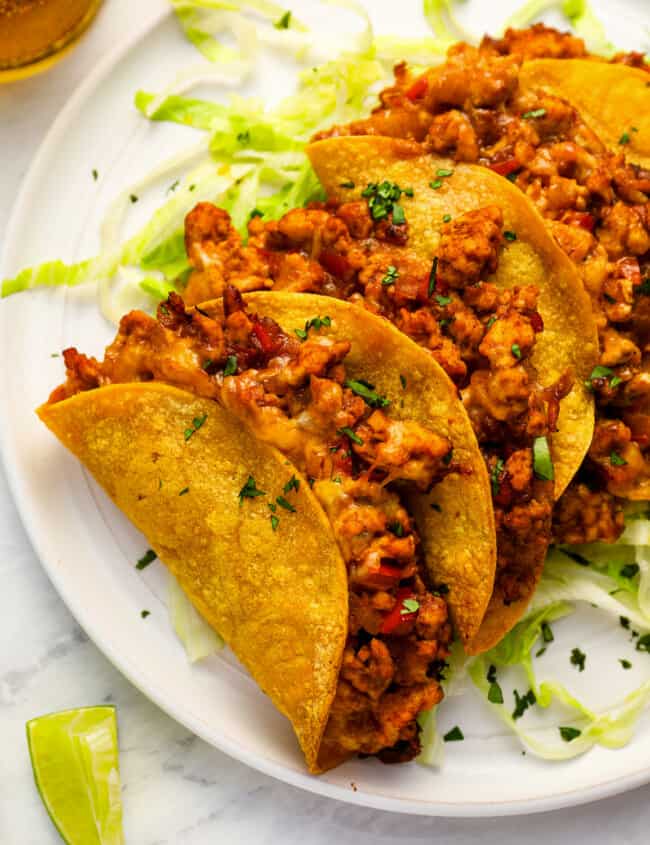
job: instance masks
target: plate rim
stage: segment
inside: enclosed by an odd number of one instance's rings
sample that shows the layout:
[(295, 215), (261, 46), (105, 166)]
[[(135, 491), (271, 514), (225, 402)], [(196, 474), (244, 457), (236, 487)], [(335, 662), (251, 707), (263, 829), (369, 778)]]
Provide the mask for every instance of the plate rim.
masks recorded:
[[(0, 415), (0, 454), (10, 490), (22, 524), (42, 568), (76, 621), (88, 634), (97, 648), (124, 677), (165, 713), (221, 752), (268, 776), (304, 790), (353, 805), (412, 815), (466, 818), (485, 818), (545, 812), (585, 804), (635, 789), (650, 782), (650, 764), (640, 769), (591, 785), (525, 799), (509, 799), (502, 802), (463, 801), (458, 803), (399, 798), (349, 789), (292, 769), (261, 754), (242, 749), (225, 735), (209, 731), (200, 720), (181, 712), (173, 702), (169, 702), (135, 672), (123, 655), (117, 654), (87, 616), (82, 602), (69, 593), (59, 579), (56, 568), (45, 553), (36, 521), (27, 495), (22, 489), (21, 473), (12, 448), (10, 427), (6, 415)], [(172, 9), (162, 9), (157, 12), (124, 41), (110, 50), (78, 86), (56, 117), (39, 145), (22, 181), (11, 210), (0, 255), (0, 277), (4, 277), (16, 232), (38, 185), (40, 172), (59, 145), (59, 140), (70, 118), (90, 95), (106, 78), (118, 62), (173, 14)], [(0, 331), (4, 331), (4, 320), (1, 320)]]

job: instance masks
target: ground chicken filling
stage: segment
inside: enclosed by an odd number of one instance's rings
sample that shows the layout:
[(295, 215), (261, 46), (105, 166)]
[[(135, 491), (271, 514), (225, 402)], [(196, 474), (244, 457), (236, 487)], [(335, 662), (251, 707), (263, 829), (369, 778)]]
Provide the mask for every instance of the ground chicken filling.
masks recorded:
[[(458, 471), (450, 441), (414, 421), (391, 419), (387, 400), (375, 393), (371, 385), (346, 378), (345, 361), (351, 344), (327, 337), (327, 317), (317, 318), (297, 337), (288, 336), (274, 321), (246, 312), (239, 292), (231, 286), (224, 289), (224, 320), (216, 320), (195, 309), (188, 313), (181, 298), (174, 293), (158, 308), (157, 320), (137, 310), (123, 317), (118, 334), (101, 362), (68, 348), (64, 353), (68, 380), (53, 392), (50, 402), (58, 402), (75, 393), (113, 383), (158, 380), (222, 403), (255, 431), (256, 435), (280, 449), (302, 470), (327, 512), (348, 569), (349, 591), (349, 631), (325, 741), (333, 753), (375, 755), (387, 763), (411, 760), (420, 750), (417, 715), (434, 707), (443, 697), (440, 680), (451, 639), (444, 584), (429, 589), (424, 581), (419, 536), (400, 495), (410, 489), (426, 491), (451, 472)], [(291, 505), (290, 491), (270, 519), (284, 518)]]
[(460, 216), (443, 224), (438, 254), (432, 265), (408, 248), (408, 220), (396, 226), (391, 216), (374, 221), (366, 200), (347, 203), (292, 210), (279, 220), (266, 223), (256, 216), (249, 223), (249, 240), (245, 246), (225, 211), (201, 202), (186, 218), (186, 247), (194, 269), (185, 291), (187, 301), (196, 303), (221, 296), (227, 284), (242, 290), (270, 289), (316, 293), (351, 300), (386, 318), (432, 354), (457, 385), (477, 435), (490, 472), (498, 535), (497, 588), (507, 604), (530, 595), (539, 575), (550, 539), (554, 484), (535, 472), (533, 444), (555, 431), (560, 401), (572, 387), (568, 373), (555, 384), (542, 385), (530, 357), (543, 322), (537, 308), (538, 289), (531, 285), (502, 290), (487, 279), (495, 272), (504, 240), (502, 213), (493, 205)]
[[(381, 134), (414, 139), (434, 154), (485, 165), (513, 182), (536, 204), (560, 245), (577, 265), (592, 300), (600, 334), (601, 358), (589, 381), (597, 402), (597, 424), (587, 460), (555, 509), (555, 536), (559, 542), (615, 541), (623, 529), (622, 499), (650, 500), (650, 375), (647, 352), (650, 333), (650, 172), (626, 161), (625, 150), (634, 127), (622, 126), (618, 152), (608, 150), (567, 101), (540, 91), (519, 88), (519, 70), (523, 60), (543, 57), (600, 59), (587, 54), (583, 40), (538, 24), (524, 31), (508, 30), (502, 39), (485, 38), (478, 48), (459, 43), (450, 49), (446, 63), (414, 78), (404, 64), (396, 67), (395, 84), (380, 95), (381, 104), (369, 118), (322, 134)], [(641, 53), (619, 54), (612, 60), (650, 71)]]

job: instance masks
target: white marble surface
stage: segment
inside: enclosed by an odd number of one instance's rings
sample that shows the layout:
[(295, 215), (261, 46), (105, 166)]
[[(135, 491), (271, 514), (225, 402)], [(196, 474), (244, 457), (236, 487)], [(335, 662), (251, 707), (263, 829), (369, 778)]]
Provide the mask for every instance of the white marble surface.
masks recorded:
[[(590, 842), (600, 845), (646, 845), (650, 823), (650, 791), (646, 788), (593, 805), (533, 817), (466, 821), (411, 818), (353, 807), (304, 793), (261, 775), (232, 760), (191, 735), (150, 703), (113, 668), (75, 623), (44, 574), (24, 532), (3, 476), (0, 472), (0, 842), (4, 845), (44, 845), (59, 842), (34, 789), (23, 727), (29, 718), (55, 710), (110, 701), (118, 707), (126, 839), (132, 845), (205, 845), (212, 842), (305, 844), (398, 843), (440, 842), (467, 845), (478, 840), (513, 845), (523, 842)], [(92, 30), (73, 54), (46, 76), (0, 88), (0, 245), (19, 183), (52, 119), (93, 64), (116, 43), (126, 27), (142, 24), (164, 4), (164, 0), (109, 0)]]

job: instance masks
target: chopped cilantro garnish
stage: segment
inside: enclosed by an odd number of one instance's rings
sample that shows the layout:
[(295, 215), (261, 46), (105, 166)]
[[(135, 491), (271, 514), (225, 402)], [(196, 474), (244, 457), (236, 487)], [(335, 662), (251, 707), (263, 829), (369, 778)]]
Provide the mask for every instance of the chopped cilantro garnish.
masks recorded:
[(524, 113), (520, 116), (524, 119), (534, 119), (544, 117), (546, 114), (546, 109), (542, 108), (532, 110)]
[(502, 458), (498, 458), (491, 471), (490, 476), (491, 487), (493, 496), (499, 495), (501, 479), (505, 465)]
[(399, 377), (400, 379), (400, 383), (403, 389), (406, 389), (407, 385), (407, 381), (406, 377), (402, 374), (401, 373)]
[(630, 626), (630, 622), (629, 618), (620, 615), (619, 620), (620, 624), (624, 629), (629, 630)]
[(134, 194), (130, 194), (130, 202), (134, 204), (138, 202), (139, 198), (138, 196)]
[(428, 296), (431, 297), (436, 289), (438, 261), (438, 257), (437, 256), (433, 258), (432, 265), (430, 272), (428, 286)]
[(389, 286), (394, 284), (399, 277), (399, 272), (394, 265), (390, 265), (387, 269), (386, 273), (382, 279), (381, 285), (385, 286)]
[(626, 131), (624, 132), (623, 132), (619, 139), (618, 143), (621, 145), (626, 145), (630, 143), (630, 137), (629, 133)]
[(622, 668), (627, 670), (631, 668), (633, 664), (629, 661), (625, 659), (619, 659), (620, 665), (621, 663)]
[(443, 221), (443, 223), (448, 223), (450, 222), (452, 218), (450, 214), (445, 214), (442, 219)]
[(96, 181), (98, 180), (98, 173), (97, 169), (93, 169), (92, 172), (93, 180)]
[(250, 143), (250, 131), (243, 131), (237, 134), (237, 141), (242, 145)]
[(328, 316), (321, 317), (317, 316), (306, 321), (305, 328), (307, 332), (312, 328), (319, 332), (323, 326), (328, 327), (332, 326), (331, 325), (331, 318)]
[(431, 181), (429, 184), (430, 187), (435, 190), (439, 189), (442, 185), (442, 180), (438, 179), (437, 180)]
[(362, 380), (352, 380), (348, 379), (344, 383), (346, 387), (352, 390), (355, 394), (359, 396), (371, 407), (377, 408), (382, 407), (388, 407), (391, 401), (377, 394), (374, 390), (374, 386)]
[(399, 522), (391, 522), (387, 524), (388, 529), (397, 537), (403, 537), (404, 533), (403, 525)]
[(140, 614), (143, 619), (147, 618), (150, 614), (150, 611), (145, 609), (143, 609)]
[(623, 466), (627, 465), (627, 461), (620, 455), (617, 452), (613, 451), (610, 454), (610, 464), (616, 466)]
[(522, 355), (521, 350), (519, 345), (515, 343), (511, 347), (511, 351), (514, 357), (518, 359), (521, 359)]
[(445, 742), (463, 741), (464, 737), (463, 733), (459, 726), (456, 726), (453, 728), (443, 736), (444, 743)]
[(581, 730), (573, 727), (567, 726), (562, 726), (558, 728), (562, 739), (566, 742), (570, 742), (572, 741), (581, 735)]
[(292, 490), (298, 491), (300, 486), (300, 482), (295, 475), (292, 475), (291, 479), (284, 485), (283, 490), (283, 494), (287, 494)]
[(530, 690), (521, 697), (517, 690), (512, 690), (515, 698), (515, 708), (512, 714), (513, 720), (517, 720), (525, 713), (527, 709), (536, 703), (536, 697), (533, 691)]
[(138, 561), (136, 564), (136, 569), (141, 570), (145, 569), (148, 566), (157, 558), (157, 554), (151, 549), (148, 549), (145, 553)]
[(290, 512), (296, 513), (295, 507), (283, 496), (277, 496), (276, 499), (277, 504), (281, 507)]
[(438, 168), (436, 172), (436, 176), (443, 178), (449, 177), (453, 175), (454, 171), (453, 169)]
[(570, 660), (571, 664), (577, 666), (580, 672), (584, 671), (586, 659), (586, 654), (576, 647), (572, 649)]
[(266, 495), (265, 491), (259, 490), (256, 486), (255, 480), (253, 476), (249, 475), (248, 479), (240, 491), (238, 495), (240, 501), (240, 505), (242, 504), (244, 498), (255, 498), (261, 496)]
[(550, 626), (547, 622), (542, 622), (541, 629), (542, 638), (545, 643), (549, 643), (554, 641), (554, 636), (552, 630)]
[(646, 634), (639, 638), (635, 647), (637, 651), (641, 651), (650, 653), (650, 634)]
[(347, 436), (351, 440), (358, 445), (363, 445), (364, 443), (363, 439), (358, 436), (350, 427), (344, 427), (337, 430), (337, 433)]
[(254, 208), (251, 212), (250, 215), (250, 219), (252, 219), (258, 217), (263, 217), (264, 213), (260, 210), (258, 208)]
[(497, 319), (496, 315), (492, 315), (488, 320), (486, 324), (486, 331), (488, 331), (497, 320)]
[(207, 419), (207, 413), (200, 417), (194, 418), (192, 422), (192, 426), (184, 430), (184, 438), (187, 442), (193, 435), (197, 431), (201, 428)]
[(453, 447), (449, 449), (449, 451), (443, 456), (442, 461), (443, 465), (447, 466), (452, 462), (453, 456)]
[(403, 190), (404, 195), (412, 199), (414, 195), (414, 191), (412, 187), (410, 187)]
[(440, 513), (442, 512), (442, 508), (439, 504), (434, 502), (430, 504), (430, 508), (436, 511), (436, 512)]
[(496, 667), (494, 664), (490, 664), (486, 675), (486, 679), (491, 683), (496, 681)]
[(416, 612), (420, 606), (419, 602), (414, 598), (407, 598), (402, 601), (402, 607), (400, 611), (400, 615), (405, 615)]
[(448, 585), (444, 583), (439, 584), (434, 586), (432, 592), (434, 595), (443, 596), (448, 594), (450, 589)]
[(181, 496), (185, 495), (190, 492), (189, 491), (190, 488), (189, 487), (185, 487), (181, 490), (180, 490), (178, 495)]
[(554, 469), (548, 441), (545, 436), (536, 437), (533, 443), (533, 466), (535, 474), (538, 478), (548, 481), (554, 480)]
[(393, 216), (393, 223), (397, 225), (402, 225), (405, 221), (404, 211), (398, 203), (401, 196), (404, 192), (397, 184), (386, 181), (379, 183), (369, 183), (362, 193), (362, 195), (368, 202), (368, 206), (372, 219), (376, 221), (384, 219), (392, 212)]
[(504, 704), (503, 694), (500, 685), (495, 681), (491, 681), (488, 691), (488, 701), (495, 704)]
[(638, 574), (640, 569), (639, 565), (635, 563), (631, 563), (623, 566), (620, 570), (619, 573), (621, 577), (627, 578), (631, 579)]
[(510, 242), (517, 240), (517, 236), (515, 232), (513, 231), (507, 230), (503, 233), (505, 239)]
[(352, 180), (348, 180), (339, 184), (339, 187), (350, 189), (354, 189), (355, 188), (355, 184)]
[(279, 518), (275, 515), (273, 513), (270, 517), (270, 521), (272, 529), (275, 533), (279, 525)]
[(238, 366), (237, 358), (233, 355), (231, 355), (227, 358), (223, 373), (224, 377), (233, 375), (236, 373)]
[(308, 336), (307, 332), (303, 329), (295, 329), (295, 333), (298, 338), (302, 341), (306, 340)]
[(168, 193), (171, 192), (175, 191), (178, 186), (180, 183), (178, 179), (176, 179), (168, 189)]
[(538, 650), (535, 655), (536, 657), (540, 657), (546, 652), (547, 648), (548, 647), (544, 646)]
[(289, 10), (283, 14), (279, 20), (274, 23), (274, 27), (281, 30), (284, 29), (288, 29), (290, 26), (292, 12)]
[(444, 307), (452, 302), (451, 297), (439, 295), (436, 295), (434, 298), (439, 306)]
[(194, 184), (190, 184), (188, 188), (189, 191), (192, 192), (196, 189), (196, 185)]
[(509, 181), (514, 182), (515, 182), (517, 177), (519, 173), (519, 171), (517, 170), (506, 175), (506, 177)]

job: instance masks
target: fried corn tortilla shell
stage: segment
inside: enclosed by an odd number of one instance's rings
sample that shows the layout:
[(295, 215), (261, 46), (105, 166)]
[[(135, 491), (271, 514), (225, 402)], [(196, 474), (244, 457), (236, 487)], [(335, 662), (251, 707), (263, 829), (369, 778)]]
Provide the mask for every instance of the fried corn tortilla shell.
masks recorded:
[(581, 59), (556, 59), (544, 58), (525, 62), (522, 66), (519, 77), (520, 88), (534, 90), (541, 89), (567, 100), (573, 105), (606, 146), (616, 152), (624, 152), (628, 160), (650, 169), (650, 75), (642, 69), (620, 64)]
[[(466, 645), (477, 635), (493, 589), (496, 563), (495, 528), (488, 475), (470, 422), (458, 397), (457, 390), (444, 371), (430, 355), (385, 320), (349, 303), (323, 296), (274, 292), (257, 292), (244, 296), (249, 309), (274, 320), (288, 333), (303, 328), (306, 321), (318, 316), (332, 319), (327, 331), (329, 337), (351, 341), (351, 350), (345, 360), (349, 377), (370, 382), (379, 394), (390, 400), (390, 415), (397, 419), (412, 419), (450, 439), (454, 446), (454, 459), (464, 468), (462, 473), (449, 475), (428, 494), (414, 495), (408, 505), (418, 525), (431, 584), (446, 584), (450, 591), (445, 596), (456, 631)], [(221, 299), (199, 305), (207, 315), (222, 315)]]
[[(386, 180), (413, 190), (413, 198), (403, 196), (401, 201), (409, 228), (409, 245), (430, 258), (435, 257), (444, 215), (456, 216), (491, 204), (497, 204), (503, 212), (505, 229), (516, 233), (516, 240), (504, 244), (494, 282), (504, 287), (532, 283), (540, 289), (539, 310), (544, 322), (544, 330), (537, 337), (532, 360), (544, 385), (549, 385), (569, 369), (575, 374), (572, 392), (562, 401), (557, 433), (553, 435), (551, 448), (555, 472), (555, 496), (559, 497), (581, 464), (591, 442), (594, 424), (594, 403), (585, 383), (597, 361), (598, 338), (589, 300), (572, 263), (548, 233), (543, 220), (526, 197), (511, 183), (486, 168), (453, 162), (426, 154), (419, 145), (409, 141), (376, 136), (348, 136), (318, 141), (308, 146), (307, 151), (313, 166), (328, 195), (335, 200), (346, 202), (356, 198), (368, 184)], [(348, 179), (357, 185), (354, 191), (340, 187)], [(437, 189), (430, 186), (432, 182), (441, 184)]]
[[(268, 496), (245, 500), (240, 507), (239, 492), (253, 474), (257, 487), (275, 496), (296, 471), (278, 451), (257, 440), (216, 403), (159, 382), (114, 385), (83, 392), (61, 402), (44, 405), (37, 411), (42, 421), (85, 466), (126, 516), (143, 532), (154, 551), (176, 577), (199, 612), (218, 631), (273, 703), (291, 721), (311, 772), (319, 771), (318, 754), (336, 687), (348, 625), (348, 589), (346, 568), (323, 510), (304, 480), (296, 494), (296, 512), (274, 532), (269, 521)], [(186, 441), (183, 430), (205, 415), (205, 423)]]

